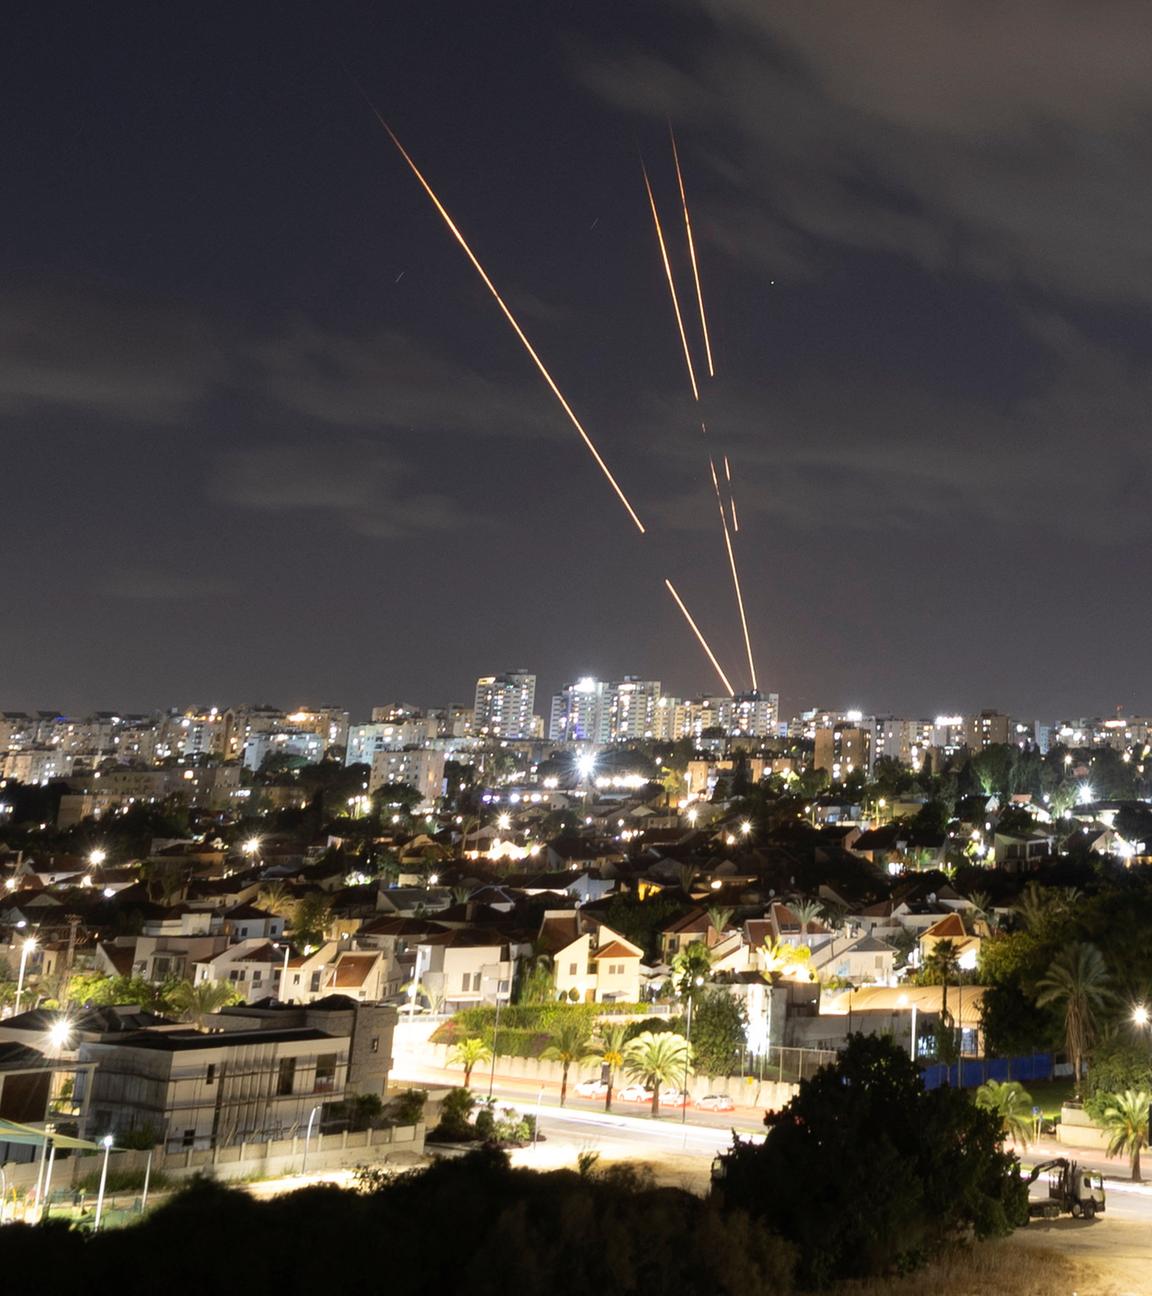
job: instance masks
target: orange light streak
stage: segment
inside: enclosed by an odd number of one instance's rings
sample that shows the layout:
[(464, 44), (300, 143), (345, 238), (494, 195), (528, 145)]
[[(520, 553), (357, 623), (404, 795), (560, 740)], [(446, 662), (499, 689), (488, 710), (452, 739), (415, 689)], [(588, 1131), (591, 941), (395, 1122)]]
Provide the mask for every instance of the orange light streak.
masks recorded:
[(456, 240), (496, 301), (499, 307), (578, 433), (600, 469), (639, 531), (645, 534), (645, 528), (638, 515), (578, 418), (459, 229), (422, 173), (378, 110), (370, 104), (372, 111), (414, 174)]
[(646, 169), (642, 162), (642, 172), (655, 226), (661, 257), (672, 300), (694, 398), (699, 402), (699, 393), (674, 280), (671, 269), (661, 225), (652, 189)]
[(692, 229), (685, 189), (674, 132), (669, 121), (669, 130), (674, 161), (682, 204), (685, 228), (697, 298), (708, 369), (710, 378), (715, 376), (708, 329)]
[(722, 527), (742, 628), (753, 691), (758, 689), (757, 679), (741, 587), (729, 528), (722, 498), (719, 490), (714, 463), (710, 460), (710, 465)]
[(666, 578), (665, 585), (673, 597), (721, 680), (729, 695), (734, 695), (734, 690), (730, 682), (724, 673), (711, 649), (676, 590), (671, 581)]

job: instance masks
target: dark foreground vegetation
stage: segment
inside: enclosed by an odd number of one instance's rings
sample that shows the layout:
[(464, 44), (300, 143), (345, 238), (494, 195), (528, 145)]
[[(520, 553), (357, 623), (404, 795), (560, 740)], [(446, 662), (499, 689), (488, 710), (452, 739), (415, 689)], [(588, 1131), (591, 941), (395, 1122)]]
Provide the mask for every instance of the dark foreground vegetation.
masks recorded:
[(366, 1171), (359, 1191), (318, 1186), (265, 1202), (210, 1181), (196, 1182), (135, 1226), (92, 1236), (59, 1225), (6, 1227), (0, 1234), (0, 1268), (5, 1290), (49, 1293), (114, 1291), (120, 1296), (216, 1292), (279, 1296), (337, 1290), (419, 1293), (466, 1291), (472, 1296), (610, 1291), (616, 1296), (776, 1296), (846, 1278), (907, 1272), (959, 1243), (1005, 1234), (1023, 1217), (1023, 1193), (1014, 1158), (1002, 1151), (999, 1122), (958, 1090), (924, 1091), (914, 1064), (887, 1040), (855, 1036), (836, 1066), (824, 1068), (781, 1113), (769, 1116), (766, 1140), (734, 1145), (721, 1180), (707, 1199), (677, 1188), (656, 1187), (647, 1173), (624, 1165), (602, 1169), (587, 1155), (578, 1169), (546, 1173), (510, 1167), (505, 1153), (492, 1147), (392, 1179)]

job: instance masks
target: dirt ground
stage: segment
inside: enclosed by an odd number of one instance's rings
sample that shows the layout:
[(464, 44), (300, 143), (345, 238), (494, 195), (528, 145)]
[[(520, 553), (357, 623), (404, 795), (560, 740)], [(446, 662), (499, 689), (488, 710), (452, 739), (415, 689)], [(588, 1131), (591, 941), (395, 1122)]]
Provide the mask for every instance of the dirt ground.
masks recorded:
[(1148, 1296), (1152, 1291), (1152, 1224), (1143, 1220), (1108, 1215), (1090, 1221), (1065, 1218), (1049, 1221), (1034, 1221), (1014, 1235), (1013, 1245), (1055, 1253), (1075, 1262), (1078, 1267), (1076, 1296)]

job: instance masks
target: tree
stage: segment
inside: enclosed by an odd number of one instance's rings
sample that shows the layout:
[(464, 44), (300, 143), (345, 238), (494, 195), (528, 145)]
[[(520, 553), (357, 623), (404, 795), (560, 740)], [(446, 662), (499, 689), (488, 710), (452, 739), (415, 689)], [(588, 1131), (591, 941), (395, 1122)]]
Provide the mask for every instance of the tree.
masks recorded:
[(172, 1008), (179, 1013), (183, 1020), (194, 1022), (198, 1029), (203, 1029), (205, 1018), (231, 1004), (242, 1002), (244, 997), (232, 985), (223, 982), (205, 981), (194, 983), (188, 979), (174, 986), (168, 998)]
[(1129, 1090), (1109, 1096), (1100, 1122), (1109, 1135), (1108, 1154), (1113, 1155), (1126, 1152), (1130, 1157), (1132, 1181), (1137, 1182), (1141, 1180), (1140, 1163), (1141, 1150), (1149, 1144), (1149, 1108), (1152, 1103), (1152, 1092), (1145, 1090)]
[(306, 945), (319, 945), (323, 940), (332, 917), (332, 904), (330, 898), (322, 892), (317, 891), (308, 894), (298, 901), (293, 912), (292, 929), (295, 939)]
[(1033, 1133), (1032, 1098), (1018, 1081), (1001, 1082), (989, 1079), (975, 1091), (975, 1102), (978, 1108), (994, 1113), (1000, 1121), (1003, 1134), (1022, 1147), (1027, 1147)]
[(136, 1004), (146, 1011), (167, 1012), (172, 1008), (169, 997), (179, 983), (154, 984), (140, 977), (108, 976), (93, 972), (81, 972), (71, 976), (66, 989), (66, 1001), (73, 1004), (112, 1005)]
[(692, 1040), (696, 1071), (712, 1077), (738, 1075), (747, 1038), (747, 1015), (744, 1003), (722, 987), (712, 987), (705, 992), (694, 1006), (692, 1026)]
[(948, 1002), (947, 995), (949, 983), (957, 984), (960, 976), (959, 956), (954, 942), (948, 939), (942, 939), (937, 941), (923, 962), (918, 980), (923, 985), (940, 985), (942, 989), (941, 1019), (948, 1017)]
[(1086, 942), (1074, 942), (1054, 958), (1045, 976), (1037, 983), (1036, 1004), (1041, 1007), (1051, 1004), (1061, 1006), (1064, 1011), (1065, 1044), (1073, 1070), (1076, 1092), (1079, 1097), (1082, 1088), (1084, 1059), (1095, 1033), (1096, 1016), (1112, 1001), (1109, 974), (1101, 952), (1096, 946)]
[(651, 1112), (653, 1119), (659, 1116), (660, 1086), (667, 1084), (682, 1086), (692, 1062), (693, 1049), (683, 1036), (672, 1032), (654, 1033), (646, 1030), (628, 1043), (624, 1055), (624, 1070), (629, 1077), (651, 1091)]
[(615, 1024), (602, 1024), (597, 1034), (590, 1042), (588, 1048), (588, 1061), (598, 1061), (607, 1068), (607, 1086), (605, 1098), (605, 1111), (610, 1111), (612, 1100), (615, 1075), (624, 1065), (627, 1042), (627, 1026), (615, 1022)]
[(769, 938), (764, 941), (759, 952), (765, 976), (770, 982), (775, 983), (788, 972), (804, 972), (807, 978), (812, 951), (805, 945), (795, 946)]
[(711, 976), (711, 954), (704, 942), (694, 941), (677, 953), (671, 963), (673, 984), (678, 994), (683, 997), (695, 997)]
[(735, 911), (732, 907), (713, 906), (706, 909), (706, 915), (711, 926), (718, 936), (723, 936)]
[(284, 882), (277, 880), (262, 885), (258, 893), (257, 902), (262, 909), (276, 916), (287, 918), (293, 914), (296, 904), (295, 898)]
[(802, 943), (807, 943), (805, 939), (809, 933), (810, 925), (821, 917), (822, 907), (818, 902), (805, 899), (798, 899), (787, 906), (800, 924)]
[(552, 1042), (540, 1055), (542, 1059), (561, 1062), (562, 1066), (562, 1080), (560, 1098), (560, 1105), (565, 1106), (570, 1066), (587, 1056), (589, 1043), (586, 1024), (583, 1019), (573, 1016), (565, 1016), (560, 1021), (552, 1036)]
[(822, 1286), (839, 1279), (866, 1277), (913, 1268), (966, 1233), (981, 1238), (1006, 1234), (1026, 1217), (1027, 1196), (1014, 1155), (1004, 1150), (997, 1116), (976, 1107), (968, 1093), (948, 1086), (926, 1091), (918, 1066), (889, 1038), (854, 1034), (836, 1061), (805, 1081), (785, 1108), (764, 1117), (768, 1132), (762, 1144), (735, 1139), (716, 1190), (725, 1208), (744, 1209), (798, 1249), (800, 1285)]
[(464, 1070), (464, 1089), (470, 1088), (471, 1077), (474, 1067), (492, 1059), (492, 1050), (484, 1040), (478, 1037), (471, 1037), (461, 1041), (453, 1047), (448, 1056), (449, 1065), (461, 1065)]

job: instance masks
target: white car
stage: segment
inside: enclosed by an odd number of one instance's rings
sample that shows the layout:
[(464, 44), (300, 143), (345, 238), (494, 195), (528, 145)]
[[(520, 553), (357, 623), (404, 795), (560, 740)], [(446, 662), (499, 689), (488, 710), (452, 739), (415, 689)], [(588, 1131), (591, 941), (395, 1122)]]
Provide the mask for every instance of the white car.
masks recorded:
[(574, 1092), (577, 1096), (591, 1099), (602, 1098), (606, 1096), (608, 1086), (602, 1080), (586, 1080), (574, 1085)]
[(708, 1111), (729, 1112), (734, 1110), (735, 1105), (729, 1094), (708, 1094), (696, 1101), (695, 1105), (698, 1109)]
[(671, 1106), (683, 1106), (687, 1104), (689, 1100), (689, 1096), (686, 1092), (676, 1089), (662, 1089), (660, 1093), (660, 1100), (661, 1104)]
[(639, 1084), (632, 1084), (624, 1087), (616, 1092), (615, 1097), (621, 1101), (628, 1102), (651, 1102), (652, 1093)]

